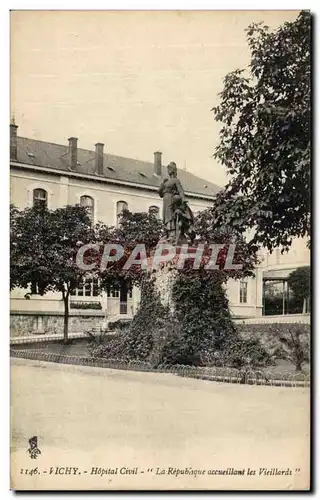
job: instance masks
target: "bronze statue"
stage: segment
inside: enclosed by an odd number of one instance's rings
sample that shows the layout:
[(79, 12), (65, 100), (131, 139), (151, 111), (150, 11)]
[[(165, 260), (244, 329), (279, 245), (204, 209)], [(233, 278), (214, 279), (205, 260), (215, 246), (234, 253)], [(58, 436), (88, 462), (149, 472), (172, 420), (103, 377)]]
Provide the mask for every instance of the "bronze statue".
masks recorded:
[(163, 197), (163, 219), (166, 238), (169, 242), (176, 244), (182, 243), (187, 237), (192, 244), (195, 237), (195, 233), (193, 227), (194, 219), (193, 214), (186, 200), (184, 191), (180, 181), (177, 177), (177, 168), (175, 163), (171, 162), (167, 167), (169, 178), (164, 179), (159, 189), (159, 194), (162, 199)]

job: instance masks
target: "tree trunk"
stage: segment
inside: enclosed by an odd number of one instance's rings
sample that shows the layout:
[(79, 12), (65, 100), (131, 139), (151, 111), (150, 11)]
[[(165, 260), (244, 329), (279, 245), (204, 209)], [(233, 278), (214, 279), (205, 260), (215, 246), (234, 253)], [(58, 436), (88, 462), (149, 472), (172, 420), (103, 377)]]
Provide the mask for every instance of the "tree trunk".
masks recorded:
[(307, 311), (307, 306), (306, 308), (307, 304), (307, 301), (305, 297), (303, 300), (303, 308), (302, 312), (304, 315)]
[(69, 310), (69, 293), (65, 293), (63, 294), (64, 308), (64, 344), (68, 344), (68, 330)]

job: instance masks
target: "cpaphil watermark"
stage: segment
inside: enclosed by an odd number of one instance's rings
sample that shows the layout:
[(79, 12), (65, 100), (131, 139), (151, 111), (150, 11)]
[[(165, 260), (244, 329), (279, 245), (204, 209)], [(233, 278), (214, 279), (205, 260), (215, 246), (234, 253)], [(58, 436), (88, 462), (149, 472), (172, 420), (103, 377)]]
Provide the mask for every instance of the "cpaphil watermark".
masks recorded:
[(202, 268), (206, 270), (216, 270), (233, 271), (243, 269), (243, 264), (238, 262), (234, 262), (236, 251), (236, 244), (216, 244), (192, 246), (188, 244), (183, 244), (179, 246), (175, 246), (169, 243), (160, 242), (152, 251), (147, 251), (146, 247), (143, 243), (139, 243), (131, 248), (125, 247), (118, 243), (98, 244), (97, 243), (84, 245), (77, 250), (76, 263), (79, 268), (85, 271), (90, 271), (96, 269), (103, 271), (117, 262), (123, 270), (127, 271), (138, 266), (141, 270), (148, 271), (154, 271), (169, 263), (174, 264), (177, 269), (181, 270), (185, 267), (187, 262), (193, 261), (192, 267), (193, 271)]

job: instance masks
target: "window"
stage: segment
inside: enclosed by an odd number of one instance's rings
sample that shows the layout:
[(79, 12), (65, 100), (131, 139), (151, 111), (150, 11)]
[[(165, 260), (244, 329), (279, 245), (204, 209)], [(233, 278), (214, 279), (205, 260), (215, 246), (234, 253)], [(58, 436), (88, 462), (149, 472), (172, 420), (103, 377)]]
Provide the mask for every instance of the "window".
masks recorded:
[[(113, 290), (111, 291), (110, 289), (106, 291), (108, 299), (109, 298), (120, 298), (120, 290)], [(133, 295), (133, 292), (131, 287), (128, 291), (128, 298), (132, 299)]]
[(33, 205), (34, 207), (43, 208), (47, 208), (48, 202), (48, 198), (47, 191), (46, 191), (43, 189), (34, 189), (33, 194)]
[(89, 279), (84, 281), (83, 286), (71, 291), (71, 296), (86, 297), (95, 297), (100, 295), (100, 286), (99, 279), (97, 278), (92, 278), (94, 279)]
[(110, 297), (115, 298), (119, 298), (120, 294), (119, 290), (107, 290), (107, 297), (110, 298)]
[(245, 281), (240, 281), (240, 303), (247, 303), (247, 288), (248, 283)]
[(117, 211), (117, 225), (119, 221), (119, 216), (124, 210), (128, 210), (128, 203), (124, 201), (119, 201), (118, 200), (116, 209)]
[(127, 202), (123, 201), (118, 201), (117, 204), (117, 215), (118, 215), (124, 210), (128, 210), (128, 206)]
[(159, 218), (160, 212), (160, 211), (158, 206), (150, 206), (149, 209), (149, 213), (150, 215), (154, 215), (155, 217)]
[(94, 216), (94, 201), (92, 197), (88, 196), (81, 196), (80, 200), (80, 204), (81, 206), (86, 208), (87, 210), (88, 215), (91, 221), (92, 222), (93, 222)]
[(276, 257), (276, 263), (277, 265), (280, 264), (280, 259), (281, 257), (280, 250), (278, 247), (275, 251)]

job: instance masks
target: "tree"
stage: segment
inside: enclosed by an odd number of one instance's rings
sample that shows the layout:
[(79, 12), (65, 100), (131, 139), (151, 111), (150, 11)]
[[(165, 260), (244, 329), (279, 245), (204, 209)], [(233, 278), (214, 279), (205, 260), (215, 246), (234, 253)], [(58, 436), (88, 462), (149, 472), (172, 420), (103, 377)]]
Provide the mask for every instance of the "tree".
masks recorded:
[(310, 295), (310, 266), (303, 266), (305, 267), (300, 267), (295, 270), (291, 272), (288, 278), (288, 284), (292, 291), (296, 299), (300, 301), (303, 305), (303, 310), (309, 310), (308, 306)]
[(225, 167), (232, 178), (217, 196), (214, 207), (214, 219), (218, 226), (228, 225), (240, 233), (249, 228), (256, 230), (251, 243), (266, 246), (270, 251), (280, 245), (284, 251), (289, 248), (293, 237), (309, 236), (310, 230), (310, 41), (311, 16), (309, 12), (302, 11), (295, 21), (286, 23), (273, 32), (262, 23), (249, 26), (247, 30), (247, 38), (251, 54), (251, 62), (247, 70), (234, 70), (225, 77), (223, 90), (220, 94), (220, 103), (213, 109), (216, 120), (222, 123), (219, 142), (214, 155)]
[(83, 280), (91, 275), (88, 271), (84, 271), (77, 265), (76, 258), (77, 251), (81, 245), (94, 241), (94, 232), (85, 208), (78, 206), (68, 206), (51, 211), (40, 207), (28, 208), (20, 211), (14, 207), (11, 207), (10, 241), (11, 247), (10, 273), (11, 281), (11, 289), (18, 287), (27, 289), (31, 286), (31, 291), (43, 295), (49, 291), (61, 292), (64, 304), (64, 342), (68, 343), (69, 297), (72, 290), (83, 284)]
[(141, 268), (141, 266), (132, 266), (128, 269), (124, 269), (124, 265), (131, 253), (138, 244), (143, 244), (148, 255), (152, 249), (154, 249), (161, 238), (162, 234), (162, 222), (157, 218), (155, 214), (142, 212), (132, 212), (126, 209), (118, 216), (118, 227), (110, 227), (101, 222), (95, 227), (96, 241), (101, 244), (101, 248), (107, 244), (120, 244), (124, 249), (124, 256), (118, 261), (109, 262), (107, 267), (99, 272), (102, 289), (118, 289), (122, 287), (127, 288), (135, 284), (139, 286), (144, 278), (146, 273)]

